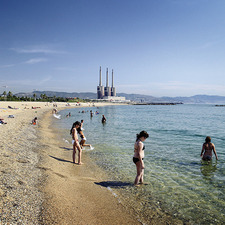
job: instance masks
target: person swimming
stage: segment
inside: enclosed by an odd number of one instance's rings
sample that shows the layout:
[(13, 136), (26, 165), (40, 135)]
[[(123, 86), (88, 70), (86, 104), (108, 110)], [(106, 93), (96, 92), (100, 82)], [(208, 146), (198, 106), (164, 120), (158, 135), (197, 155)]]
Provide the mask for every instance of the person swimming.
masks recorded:
[(211, 137), (207, 136), (205, 139), (205, 143), (203, 144), (202, 149), (200, 156), (202, 157), (202, 160), (208, 161), (212, 160), (212, 151), (213, 151), (217, 160), (218, 160), (218, 157), (215, 149), (215, 145), (212, 143), (211, 142)]

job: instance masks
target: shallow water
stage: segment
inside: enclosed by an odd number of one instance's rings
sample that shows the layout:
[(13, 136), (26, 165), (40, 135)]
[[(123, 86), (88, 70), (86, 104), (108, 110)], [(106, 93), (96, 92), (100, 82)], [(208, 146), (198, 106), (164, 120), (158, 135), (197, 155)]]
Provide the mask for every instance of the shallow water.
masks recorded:
[[(154, 205), (176, 218), (188, 221), (192, 224), (222, 224), (225, 220), (225, 171), (224, 167), (225, 157), (224, 151), (225, 145), (225, 108), (212, 105), (186, 105), (164, 106), (136, 106), (110, 106), (98, 108), (90, 108), (68, 109), (60, 112), (61, 116), (61, 120), (55, 119), (53, 125), (62, 131), (62, 138), (71, 142), (69, 131), (74, 121), (84, 119), (84, 133), (87, 138), (87, 142), (93, 145), (95, 149), (86, 153), (101, 167), (109, 174), (114, 182), (108, 182), (108, 186), (114, 188), (125, 188), (124, 196), (130, 196), (135, 195), (133, 200), (145, 203), (140, 206), (143, 213)], [(135, 166), (132, 161), (133, 150), (136, 134), (142, 130), (149, 131), (150, 138), (145, 141), (145, 182), (149, 185), (145, 185), (141, 190), (134, 192), (134, 188), (130, 188), (136, 175)], [(212, 141), (215, 145), (219, 160), (217, 163), (214, 156), (212, 163), (203, 163), (200, 158), (200, 154), (202, 145), (206, 136), (211, 136)], [(97, 110), (100, 114), (94, 114), (93, 118), (90, 117), (90, 112), (81, 113), (82, 110), (95, 112)], [(107, 122), (103, 125), (100, 118), (103, 113), (107, 117)], [(72, 116), (66, 119), (67, 112), (71, 112)]]

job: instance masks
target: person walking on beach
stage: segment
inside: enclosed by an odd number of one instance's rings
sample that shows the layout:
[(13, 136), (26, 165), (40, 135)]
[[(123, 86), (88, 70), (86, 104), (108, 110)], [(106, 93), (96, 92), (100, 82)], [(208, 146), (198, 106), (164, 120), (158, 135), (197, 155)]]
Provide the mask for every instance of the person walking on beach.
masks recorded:
[(149, 134), (145, 131), (141, 131), (140, 133), (136, 135), (136, 141), (134, 145), (134, 149), (133, 162), (135, 163), (137, 171), (137, 174), (135, 179), (134, 184), (135, 185), (143, 184), (144, 168), (144, 161), (143, 163), (144, 157), (144, 151), (145, 147), (143, 143), (149, 136)]
[(72, 134), (73, 153), (73, 163), (75, 163), (76, 150), (78, 150), (78, 164), (80, 165), (84, 163), (81, 162), (82, 150), (78, 141), (78, 137), (77, 130), (80, 126), (81, 125), (79, 121), (75, 121), (77, 122), (73, 123), (72, 127), (70, 131), (71, 136)]
[(215, 149), (215, 145), (212, 143), (211, 142), (211, 137), (207, 136), (205, 140), (205, 143), (203, 143), (201, 154), (200, 156), (201, 156), (203, 160), (208, 161), (212, 160), (212, 151), (213, 151), (217, 160), (218, 160), (218, 157)]

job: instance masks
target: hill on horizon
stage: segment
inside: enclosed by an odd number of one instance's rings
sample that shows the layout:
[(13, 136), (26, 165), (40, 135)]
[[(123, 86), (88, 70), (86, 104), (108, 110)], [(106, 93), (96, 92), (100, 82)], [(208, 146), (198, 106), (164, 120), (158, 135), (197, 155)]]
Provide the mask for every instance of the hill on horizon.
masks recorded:
[[(156, 97), (148, 95), (136, 94), (117, 93), (117, 96), (124, 97), (128, 100), (137, 102), (152, 103), (182, 103), (180, 102), (187, 104), (225, 104), (225, 96), (209, 95), (196, 95), (188, 97)], [(32, 91), (34, 92), (26, 93), (20, 93), (14, 94), (19, 97), (25, 96), (29, 97), (33, 97), (35, 93), (38, 99), (42, 93), (50, 97), (57, 97), (70, 98), (91, 99), (96, 99), (97, 95), (96, 93), (90, 92), (71, 92), (73, 93), (66, 92), (44, 91)]]

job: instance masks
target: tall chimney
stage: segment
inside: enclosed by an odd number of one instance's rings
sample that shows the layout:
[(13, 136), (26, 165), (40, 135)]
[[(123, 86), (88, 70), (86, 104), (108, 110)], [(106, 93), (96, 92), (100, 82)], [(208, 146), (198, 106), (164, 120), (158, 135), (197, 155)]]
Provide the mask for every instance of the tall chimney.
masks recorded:
[(101, 74), (101, 67), (100, 65), (100, 70), (99, 77), (100, 75), (99, 82), (99, 86), (102, 86), (102, 81), (101, 77), (102, 79)]
[(108, 69), (107, 67), (106, 76), (106, 87), (110, 86), (109, 85), (108, 80)]
[(112, 87), (114, 87), (114, 83), (113, 72), (113, 68), (112, 70)]

